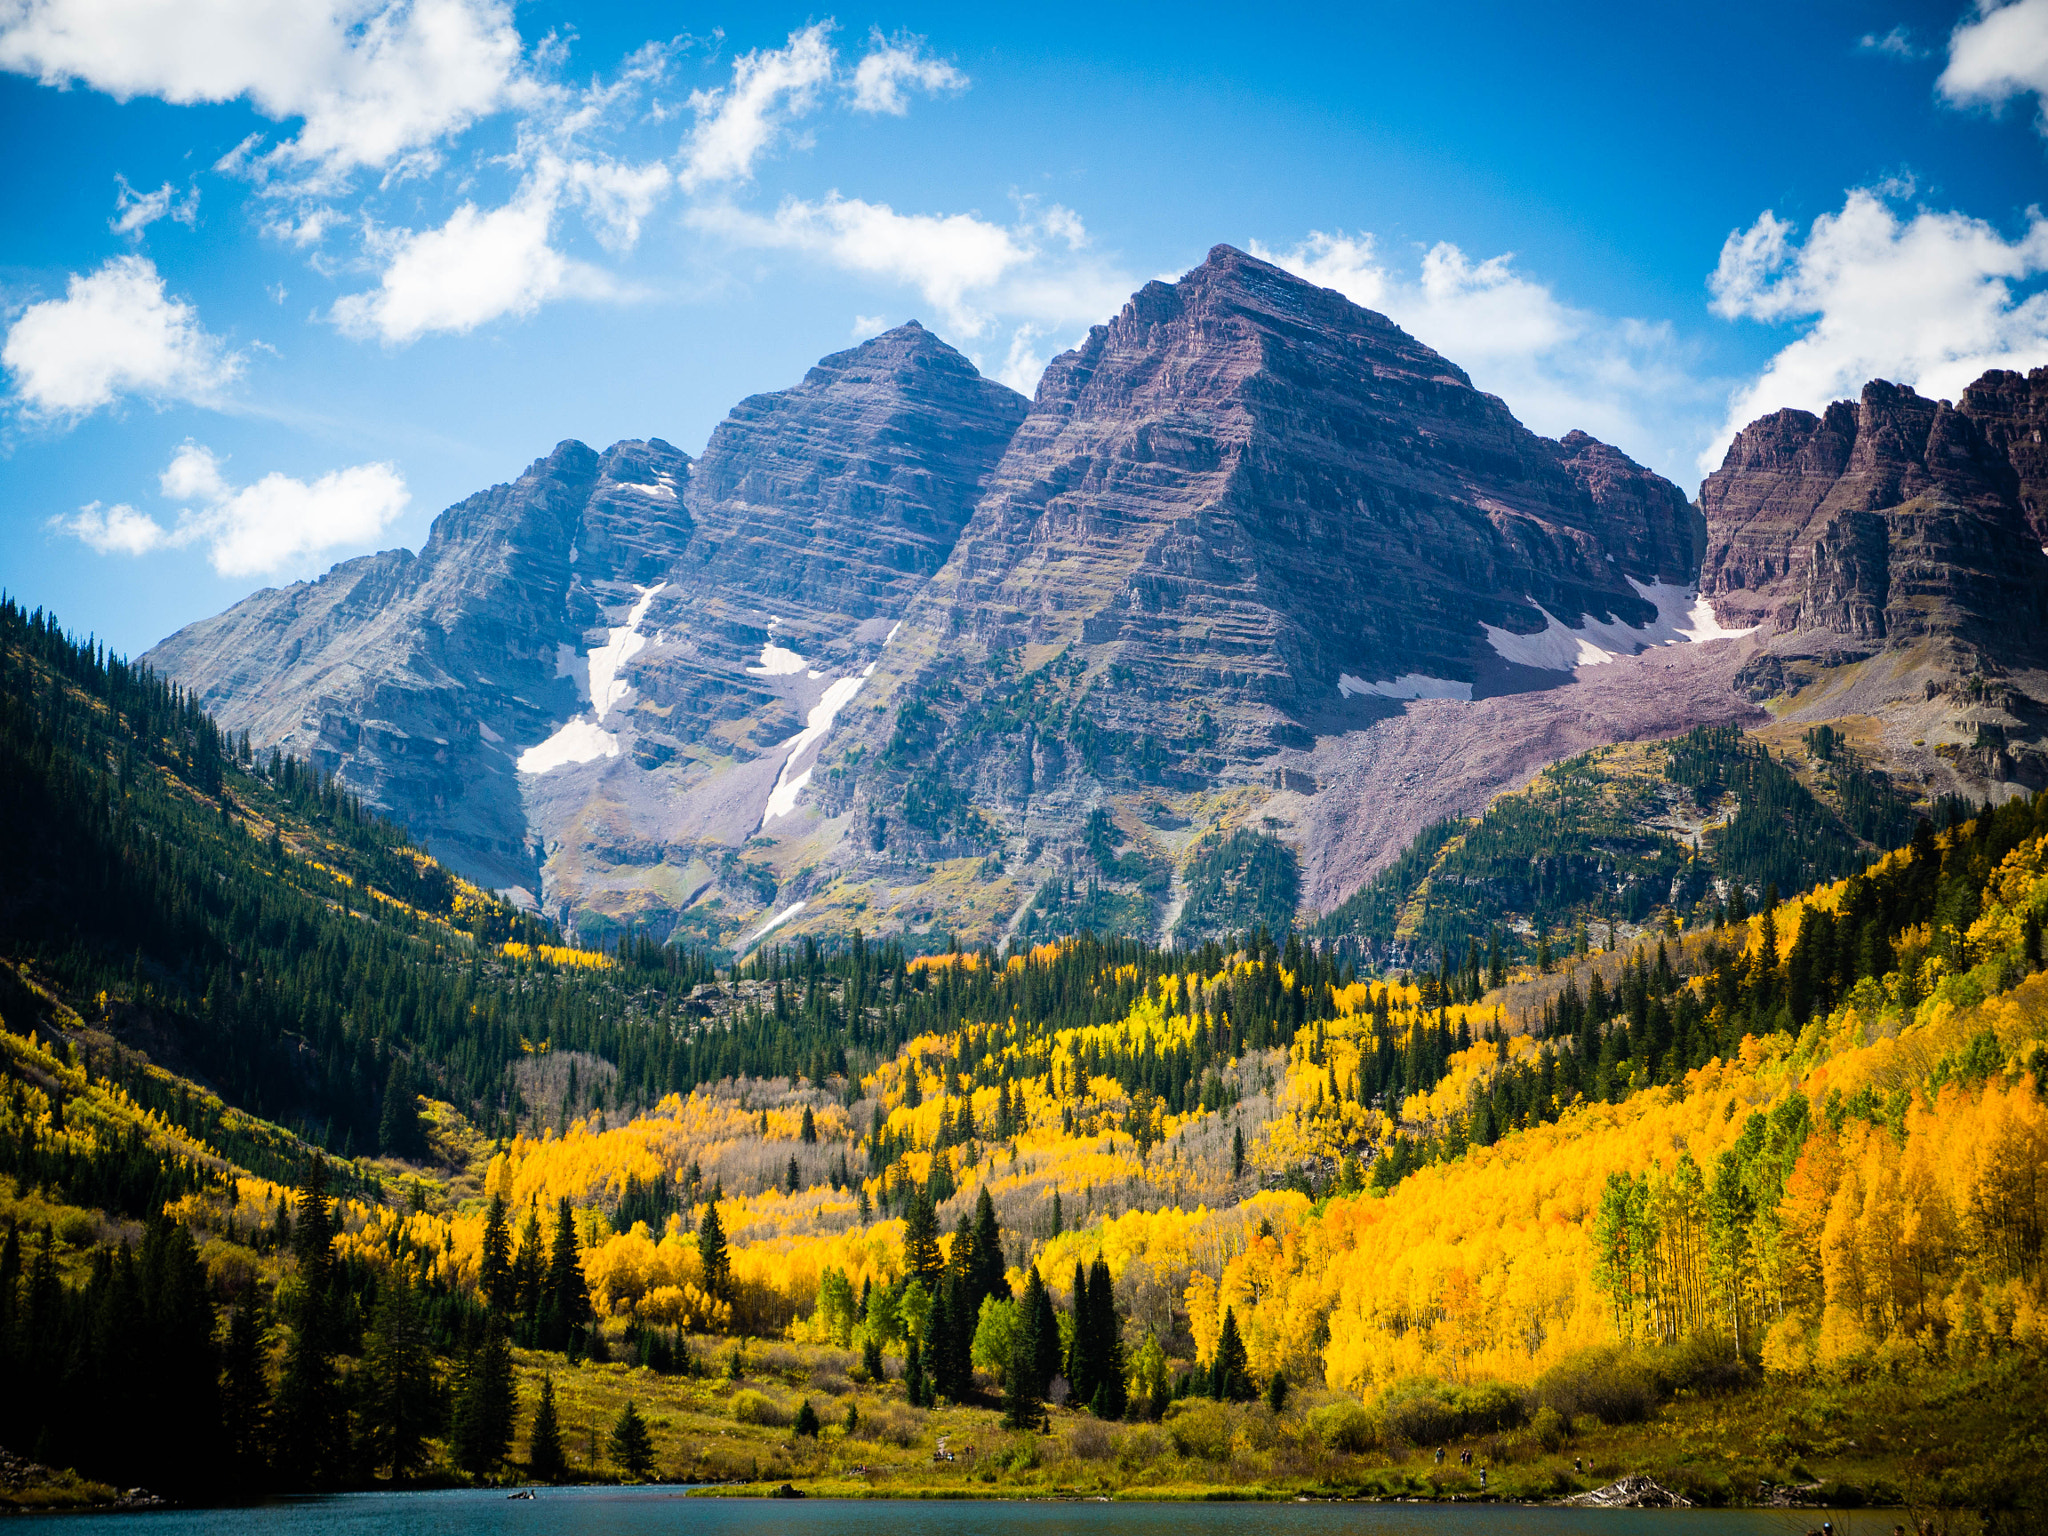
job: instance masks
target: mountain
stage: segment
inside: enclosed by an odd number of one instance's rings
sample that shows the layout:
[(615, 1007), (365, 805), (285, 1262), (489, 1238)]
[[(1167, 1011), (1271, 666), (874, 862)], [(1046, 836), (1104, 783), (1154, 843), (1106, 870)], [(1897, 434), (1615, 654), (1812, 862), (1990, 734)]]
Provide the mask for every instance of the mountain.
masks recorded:
[(1152, 282), (1049, 369), (1027, 403), (914, 322), (824, 360), (793, 388), (741, 402), (694, 461), (662, 442), (561, 446), (522, 476), (443, 513), (423, 549), (357, 560), (183, 630), (144, 658), (257, 743), (309, 755), (465, 873), (600, 940), (628, 926), (733, 951), (769, 932), (890, 931), (914, 947), (1098, 929), (1187, 939), (1333, 909), (1444, 818), (1477, 817), (1498, 794), (1577, 752), (1719, 725), (1779, 731), (1779, 751), (1824, 723), (1911, 794), (2003, 794), (2043, 779), (2047, 687), (2034, 660), (2048, 573), (2040, 539), (2048, 372), (1988, 374), (1952, 406), (1879, 381), (1821, 415), (1782, 411), (1744, 430), (1693, 506), (1678, 488), (1581, 432), (1545, 440), (1394, 322), (1225, 245), (1176, 283)]

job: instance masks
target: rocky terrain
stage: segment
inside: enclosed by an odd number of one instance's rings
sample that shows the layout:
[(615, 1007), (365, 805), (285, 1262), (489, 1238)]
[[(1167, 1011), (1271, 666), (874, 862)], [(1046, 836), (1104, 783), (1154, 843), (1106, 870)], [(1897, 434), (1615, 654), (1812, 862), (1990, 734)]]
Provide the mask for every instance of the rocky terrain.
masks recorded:
[(727, 949), (779, 932), (863, 927), (978, 940), (1099, 924), (1168, 933), (1183, 914), (1189, 856), (1206, 833), (1256, 827), (1299, 869), (1273, 885), (1327, 911), (1442, 815), (1477, 813), (1494, 794), (1583, 749), (1721, 722), (1794, 732), (1822, 719), (1927, 792), (2006, 793), (2039, 777), (2043, 683), (2034, 670), (2048, 584), (2043, 544), (2048, 372), (1988, 374), (1951, 406), (1881, 382), (1823, 414), (1782, 411), (1745, 430), (1692, 506), (1678, 488), (1581, 432), (1545, 440), (1393, 322), (1224, 245), (1177, 283), (1154, 282), (1051, 367), (1027, 403), (914, 322), (824, 360), (793, 388), (741, 402), (694, 461), (665, 443), (563, 444), (520, 477), (442, 513), (422, 551), (367, 556), (183, 630), (147, 656), (259, 745), (311, 755), (465, 871), (602, 937), (628, 923)]

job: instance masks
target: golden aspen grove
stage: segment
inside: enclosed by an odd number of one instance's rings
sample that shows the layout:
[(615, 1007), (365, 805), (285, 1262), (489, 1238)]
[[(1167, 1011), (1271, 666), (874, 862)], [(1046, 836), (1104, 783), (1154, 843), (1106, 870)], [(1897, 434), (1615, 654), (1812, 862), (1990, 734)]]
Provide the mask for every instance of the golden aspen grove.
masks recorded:
[(1640, 1472), (1700, 1503), (1822, 1499), (2019, 1519), (2038, 1506), (2048, 1220), (2048, 795), (1943, 811), (1845, 877), (1781, 898), (1774, 888), (1561, 941), (1499, 925), (1432, 963), (1375, 966), (1340, 942), (1257, 931), (1184, 949), (1088, 935), (918, 955), (885, 938), (690, 956), (634, 935), (588, 950), (453, 877), (315, 773), (251, 755), (185, 699), (9, 604), (0, 620), (10, 944), (0, 973), (0, 1341), (8, 1373), (0, 1442), (62, 1470), (15, 1501), (60, 1508), (136, 1482), (174, 1494), (615, 1477), (864, 1494), (1561, 1496)]

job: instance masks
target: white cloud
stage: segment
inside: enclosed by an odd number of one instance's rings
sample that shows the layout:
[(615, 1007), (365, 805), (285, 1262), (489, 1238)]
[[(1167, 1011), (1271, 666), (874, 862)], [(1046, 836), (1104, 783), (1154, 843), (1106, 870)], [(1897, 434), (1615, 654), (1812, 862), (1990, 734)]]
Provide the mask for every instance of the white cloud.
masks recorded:
[(1026, 324), (1020, 326), (1013, 332), (1004, 362), (998, 367), (995, 376), (1000, 382), (1026, 396), (1033, 396), (1049, 360), (1048, 354), (1036, 345), (1045, 332), (1038, 326)]
[(151, 518), (125, 503), (103, 510), (99, 501), (82, 506), (73, 516), (53, 518), (50, 526), (77, 537), (100, 554), (117, 553), (138, 556), (161, 547), (168, 541), (167, 531)]
[(531, 176), (511, 203), (485, 212), (465, 201), (441, 228), (401, 235), (391, 243), (391, 256), (377, 288), (337, 300), (332, 314), (344, 333), (402, 345), (434, 332), (463, 333), (506, 315), (531, 315), (547, 300), (567, 294), (600, 295), (610, 288), (603, 274), (562, 254), (550, 243), (551, 230), (567, 178), (567, 167), (548, 160)]
[(136, 193), (124, 176), (117, 175), (117, 202), (116, 217), (108, 222), (110, 229), (116, 234), (137, 235), (149, 225), (167, 216), (189, 226), (196, 223), (199, 190), (194, 187), (182, 202), (176, 202), (173, 186), (167, 181), (155, 192)]
[(76, 537), (100, 553), (146, 554), (156, 550), (205, 543), (213, 569), (223, 576), (251, 576), (300, 568), (313, 557), (336, 547), (368, 544), (401, 515), (411, 499), (401, 476), (391, 464), (373, 463), (331, 472), (309, 483), (275, 472), (242, 489), (228, 484), (216, 454), (187, 440), (159, 479), (165, 498), (186, 504), (170, 528), (125, 503), (103, 510), (97, 501), (66, 517), (51, 518), (50, 527)]
[(1291, 250), (1275, 251), (1251, 241), (1251, 253), (1388, 316), (1468, 372), (1478, 387), (1499, 395), (1530, 428), (1553, 437), (1581, 428), (1668, 475), (1680, 474), (1701, 438), (1700, 417), (1711, 408), (1715, 388), (1694, 378), (1682, 349), (1668, 325), (1612, 318), (1566, 304), (1546, 285), (1517, 270), (1510, 254), (1475, 261), (1454, 244), (1441, 242), (1427, 249), (1412, 271), (1387, 263), (1370, 233), (1349, 234), (1315, 232)]
[(1977, 16), (1958, 25), (1950, 38), (1948, 63), (1936, 87), (1951, 104), (2000, 106), (2014, 97), (2031, 94), (2044, 104), (2039, 126), (2048, 134), (2048, 0), (2016, 0), (2009, 4), (1980, 0)]
[(687, 192), (716, 183), (751, 180), (754, 164), (789, 124), (814, 109), (819, 89), (833, 78), (836, 58), (829, 40), (833, 23), (820, 22), (791, 34), (784, 48), (755, 50), (737, 58), (729, 87), (691, 93), (690, 104), (698, 120), (684, 147), (684, 163), (678, 179)]
[(615, 252), (627, 250), (639, 242), (641, 223), (673, 185), (674, 177), (665, 165), (655, 161), (636, 165), (603, 158), (571, 160), (564, 168), (568, 191), (583, 206), (601, 244)]
[(1858, 45), (1864, 50), (1880, 53), (1897, 58), (1910, 60), (1924, 57), (1926, 51), (1913, 43), (1909, 28), (1900, 24), (1884, 34), (1868, 33), (1862, 36)]
[(169, 295), (155, 265), (145, 257), (126, 256), (110, 259), (96, 273), (70, 276), (66, 297), (31, 304), (9, 330), (0, 360), (14, 377), (16, 397), (31, 415), (59, 418), (84, 416), (126, 393), (211, 404), (240, 370), (240, 360), (202, 328), (195, 308)]
[(907, 87), (932, 93), (963, 90), (970, 83), (966, 75), (949, 62), (929, 56), (924, 50), (924, 38), (900, 34), (894, 40), (885, 40), (878, 27), (871, 32), (870, 51), (859, 61), (854, 72), (851, 104), (856, 111), (902, 116), (908, 112)]
[(1070, 211), (1056, 207), (1043, 216), (1026, 207), (1026, 218), (1010, 227), (973, 214), (903, 214), (884, 204), (843, 197), (834, 191), (818, 202), (787, 197), (770, 217), (723, 204), (698, 207), (686, 215), (690, 224), (744, 246), (802, 252), (852, 273), (914, 287), (957, 337), (983, 335), (997, 314), (1052, 324), (1114, 312), (1130, 291), (1129, 278), (1098, 261), (1048, 258), (1043, 247), (1048, 219), (1069, 247), (1086, 244), (1086, 231)]
[(1804, 324), (1804, 332), (1775, 355), (1758, 378), (1735, 393), (1721, 431), (1699, 461), (1704, 470), (1717, 467), (1729, 441), (1749, 420), (1787, 406), (1819, 411), (1835, 399), (1854, 396), (1871, 377), (1906, 384), (1934, 397), (1952, 397), (1987, 368), (2033, 368), (2048, 359), (2048, 294), (2017, 295), (2014, 285), (2048, 272), (2048, 219), (2034, 213), (2024, 234), (2010, 240), (1982, 219), (1923, 209), (1903, 221), (1874, 190), (1851, 191), (1840, 214), (1816, 217), (1803, 244), (1795, 243), (1796, 226), (1766, 210), (1748, 230), (1731, 231), (1709, 283), (1714, 311), (1726, 318)]
[(168, 5), (159, 0), (9, 0), (0, 7), (0, 69), (31, 75), (52, 86), (80, 82), (121, 99), (150, 95), (179, 105), (245, 99), (273, 120), (299, 119), (299, 131), (258, 164), (331, 178), (358, 167), (385, 167), (490, 113), (516, 93), (521, 44), (507, 0), (213, 0), (197, 5)]
[(886, 317), (878, 315), (874, 316), (855, 314), (850, 333), (856, 341), (870, 339), (888, 329)]

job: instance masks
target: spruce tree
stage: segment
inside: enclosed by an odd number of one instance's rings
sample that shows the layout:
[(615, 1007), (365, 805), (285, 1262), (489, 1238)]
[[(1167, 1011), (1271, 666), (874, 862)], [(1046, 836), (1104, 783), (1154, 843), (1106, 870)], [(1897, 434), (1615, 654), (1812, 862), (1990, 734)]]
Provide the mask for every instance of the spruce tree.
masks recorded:
[(559, 1201), (555, 1233), (546, 1277), (540, 1347), (557, 1350), (568, 1349), (573, 1335), (591, 1319), (592, 1311), (580, 1256), (572, 1207), (567, 1195)]
[(1100, 1371), (1087, 1275), (1083, 1265), (1077, 1261), (1074, 1273), (1072, 1296), (1072, 1326), (1066, 1373), (1072, 1402), (1085, 1405), (1093, 1402), (1100, 1379)]
[(800, 1140), (807, 1145), (817, 1144), (818, 1138), (812, 1109), (807, 1105), (804, 1110), (800, 1130)]
[(793, 1430), (794, 1437), (816, 1439), (820, 1432), (820, 1420), (809, 1398), (804, 1398), (794, 1419)]
[(278, 1389), (275, 1418), (277, 1466), (285, 1486), (295, 1488), (329, 1487), (342, 1473), (347, 1444), (341, 1386), (334, 1360), (334, 1299), (331, 1292), (333, 1226), (324, 1161), (316, 1156), (309, 1164), (300, 1190), (293, 1242), (298, 1264), (297, 1285), (291, 1311), (292, 1334)]
[(1210, 1396), (1223, 1401), (1247, 1401), (1253, 1394), (1248, 1374), (1248, 1357), (1235, 1322), (1234, 1309), (1226, 1309), (1210, 1374)]
[(697, 1241), (700, 1265), (707, 1293), (716, 1299), (729, 1300), (731, 1292), (731, 1267), (727, 1244), (715, 1199), (707, 1204), (698, 1226)]
[(1041, 1398), (1048, 1395), (1053, 1379), (1062, 1373), (1061, 1343), (1056, 1308), (1035, 1264), (1030, 1272), (1025, 1303), (1031, 1310), (1034, 1317), (1035, 1360), (1034, 1383)]
[(560, 1481), (567, 1473), (567, 1459), (562, 1442), (551, 1378), (544, 1375), (529, 1439), (528, 1471), (535, 1480), (551, 1483)]
[(1025, 1430), (1038, 1428), (1043, 1416), (1041, 1402), (1044, 1390), (1038, 1375), (1038, 1314), (1032, 1303), (1031, 1289), (1028, 1284), (1026, 1295), (1020, 1308), (1019, 1325), (1014, 1332), (1004, 1372), (1005, 1383), (1004, 1425), (1009, 1428)]
[(936, 1213), (927, 1192), (917, 1192), (913, 1197), (906, 1220), (904, 1240), (905, 1271), (911, 1277), (923, 1282), (928, 1292), (936, 1292), (938, 1278), (944, 1268), (944, 1260), (939, 1248)]
[(427, 1327), (420, 1315), (414, 1290), (403, 1278), (393, 1277), (380, 1294), (360, 1374), (363, 1382), (362, 1420), (365, 1461), (395, 1482), (414, 1478), (427, 1464), (426, 1440), (441, 1428), (441, 1394)]
[(633, 1400), (629, 1398), (608, 1438), (608, 1452), (611, 1460), (631, 1478), (644, 1482), (651, 1474), (656, 1459), (650, 1430)]
[(903, 1377), (907, 1399), (912, 1406), (924, 1407), (929, 1405), (929, 1390), (923, 1366), (923, 1354), (920, 1340), (913, 1335), (906, 1342), (905, 1365)]
[(510, 1233), (506, 1200), (502, 1194), (494, 1195), (488, 1207), (482, 1241), (478, 1289), (479, 1297), (491, 1311), (504, 1317), (512, 1311), (514, 1299), (514, 1281)]
[(952, 1288), (942, 1280), (935, 1289), (925, 1320), (922, 1343), (928, 1395), (955, 1397), (950, 1368), (951, 1361), (952, 1321), (949, 1314), (948, 1293)]
[(1106, 1400), (1108, 1418), (1122, 1419), (1127, 1407), (1124, 1352), (1110, 1273), (1105, 1260), (1098, 1256), (1091, 1270), (1089, 1280), (1089, 1309), (1091, 1326), (1095, 1341), (1096, 1392)]
[(269, 1397), (263, 1322), (253, 1284), (233, 1306), (223, 1351), (221, 1389), (223, 1440), (227, 1456), (226, 1483), (230, 1486), (254, 1491), (269, 1486), (266, 1462), (270, 1439), (268, 1421)]
[(999, 1224), (988, 1189), (984, 1184), (977, 1196), (972, 1241), (972, 1249), (967, 1268), (968, 1293), (971, 1315), (978, 1316), (981, 1302), (988, 1297), (1009, 1301), (1010, 1292), (1003, 1255)]
[(405, 1057), (396, 1057), (390, 1069), (383, 1098), (378, 1137), (380, 1152), (384, 1155), (416, 1161), (424, 1155), (426, 1148), (410, 1066)]
[(535, 1202), (530, 1204), (517, 1255), (513, 1263), (511, 1288), (517, 1323), (516, 1331), (521, 1344), (530, 1347), (535, 1343), (544, 1298), (546, 1269), (543, 1255), (544, 1241)]
[(1245, 1154), (1242, 1130), (1240, 1126), (1233, 1129), (1232, 1152), (1232, 1179), (1242, 1178), (1245, 1166)]
[(451, 1448), (458, 1467), (474, 1476), (494, 1475), (510, 1451), (516, 1403), (510, 1345), (503, 1331), (495, 1322), (488, 1322), (465, 1364), (456, 1399), (451, 1430)]

